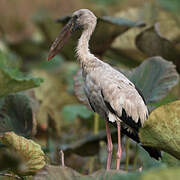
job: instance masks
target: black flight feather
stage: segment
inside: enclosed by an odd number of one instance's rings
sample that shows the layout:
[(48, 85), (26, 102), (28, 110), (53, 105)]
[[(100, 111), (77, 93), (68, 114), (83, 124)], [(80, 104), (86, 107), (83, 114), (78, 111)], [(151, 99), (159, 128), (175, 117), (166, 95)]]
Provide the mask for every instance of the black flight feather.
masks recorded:
[[(111, 113), (116, 115), (117, 116), (126, 124), (131, 128), (133, 129), (133, 132), (128, 131), (128, 129), (122, 126), (121, 127), (121, 132), (126, 135), (133, 140), (138, 143), (140, 143), (139, 137), (138, 135), (138, 131), (141, 126), (142, 126), (139, 118), (138, 123), (135, 122), (132, 118), (133, 117), (129, 117), (126, 112), (125, 109), (122, 109), (122, 113), (121, 117), (118, 116), (116, 112), (112, 107), (109, 102), (105, 101), (104, 98), (103, 92), (101, 91), (102, 96), (105, 104), (108, 109)], [(155, 148), (141, 145), (149, 154), (149, 155), (157, 160), (159, 160), (161, 157), (161, 151)], [(145, 100), (143, 96), (143, 95), (140, 90), (136, 87), (136, 89), (142, 98), (145, 104), (146, 104)], [(115, 122), (113, 123), (109, 121), (108, 122), (113, 124), (116, 128), (117, 126), (117, 124)], [(108, 117), (107, 118), (108, 120)]]

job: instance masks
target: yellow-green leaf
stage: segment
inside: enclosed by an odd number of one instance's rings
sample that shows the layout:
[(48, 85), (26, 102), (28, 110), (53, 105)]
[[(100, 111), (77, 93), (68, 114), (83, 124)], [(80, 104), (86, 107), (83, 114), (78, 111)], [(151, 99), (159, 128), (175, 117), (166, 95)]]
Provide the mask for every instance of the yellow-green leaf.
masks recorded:
[(179, 179), (180, 175), (180, 168), (176, 168), (178, 167), (174, 168), (167, 168), (169, 169), (165, 168), (164, 169), (162, 168), (163, 169), (157, 168), (159, 169), (153, 169), (153, 170), (143, 174), (140, 179), (141, 180), (153, 180), (151, 179), (158, 180), (172, 180)]
[(174, 101), (174, 102), (164, 105), (154, 110), (150, 115), (148, 119), (145, 123), (143, 128), (141, 128), (139, 133), (140, 139), (143, 145), (145, 145), (155, 147), (169, 153), (179, 159), (180, 159), (180, 108), (180, 101)]
[(13, 150), (19, 154), (22, 159), (23, 163), (23, 166), (19, 169), (18, 169), (16, 173), (22, 175), (28, 175), (36, 173), (36, 172), (44, 167), (46, 163), (45, 160), (45, 155), (43, 151), (41, 149), (40, 145), (31, 140), (25, 138), (21, 136), (16, 135), (14, 132), (7, 132), (3, 134), (3, 135), (0, 139), (0, 141), (4, 144), (9, 148)]

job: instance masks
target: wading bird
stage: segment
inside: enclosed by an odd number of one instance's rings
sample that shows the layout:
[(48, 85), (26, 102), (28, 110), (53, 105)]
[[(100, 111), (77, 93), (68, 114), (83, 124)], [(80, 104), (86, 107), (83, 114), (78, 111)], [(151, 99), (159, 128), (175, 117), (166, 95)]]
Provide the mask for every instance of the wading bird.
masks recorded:
[[(117, 154), (116, 169), (120, 169), (121, 152), (122, 154), (121, 145), (121, 131), (128, 136), (134, 140), (139, 143), (138, 130), (141, 127), (148, 116), (148, 110), (143, 97), (139, 90), (135, 86), (131, 81), (126, 78), (123, 74), (113, 68), (108, 64), (100, 60), (92, 54), (89, 49), (89, 41), (92, 34), (96, 26), (97, 17), (89, 10), (87, 9), (81, 9), (74, 12), (72, 17), (56, 39), (53, 43), (50, 49), (48, 56), (48, 60), (52, 59), (58, 52), (69, 38), (73, 32), (82, 27), (82, 33), (78, 43), (76, 51), (79, 62), (83, 71), (84, 89), (86, 95), (89, 102), (89, 104), (93, 111), (98, 113), (105, 119), (107, 136), (107, 149), (108, 153), (107, 162), (107, 170), (109, 170), (111, 164), (113, 144), (112, 143), (110, 130), (108, 124), (108, 122), (115, 124), (117, 126), (118, 136), (118, 147)], [(158, 160), (161, 156), (160, 151), (150, 147), (145, 146), (144, 149), (147, 150), (150, 155)]]

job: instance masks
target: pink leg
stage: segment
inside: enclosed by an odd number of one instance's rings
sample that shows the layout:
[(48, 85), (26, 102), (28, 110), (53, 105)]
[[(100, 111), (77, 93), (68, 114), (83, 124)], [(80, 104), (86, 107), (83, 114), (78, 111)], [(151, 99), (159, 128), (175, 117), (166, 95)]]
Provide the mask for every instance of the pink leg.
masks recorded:
[(121, 128), (120, 122), (117, 122), (118, 136), (118, 144), (117, 157), (116, 169), (119, 170), (120, 168), (120, 163), (122, 151), (121, 146), (121, 130), (120, 132)]
[(107, 163), (106, 170), (109, 170), (111, 165), (112, 154), (113, 146), (111, 137), (111, 133), (108, 125), (108, 121), (106, 121), (106, 127), (107, 141), (107, 153), (108, 151)]

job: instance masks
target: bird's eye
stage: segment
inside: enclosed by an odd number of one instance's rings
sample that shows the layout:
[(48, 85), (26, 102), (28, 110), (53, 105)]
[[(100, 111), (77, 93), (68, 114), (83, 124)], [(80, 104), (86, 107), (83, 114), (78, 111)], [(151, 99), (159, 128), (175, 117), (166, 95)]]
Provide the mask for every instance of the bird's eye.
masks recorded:
[(77, 19), (79, 17), (76, 15), (74, 15), (74, 19)]

